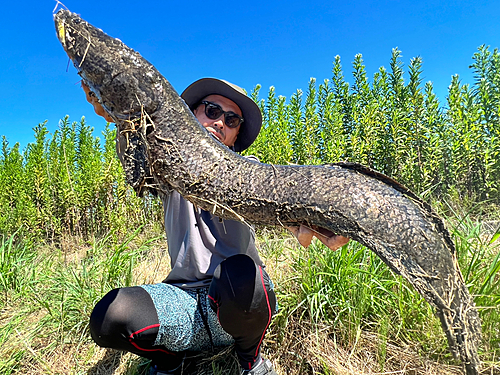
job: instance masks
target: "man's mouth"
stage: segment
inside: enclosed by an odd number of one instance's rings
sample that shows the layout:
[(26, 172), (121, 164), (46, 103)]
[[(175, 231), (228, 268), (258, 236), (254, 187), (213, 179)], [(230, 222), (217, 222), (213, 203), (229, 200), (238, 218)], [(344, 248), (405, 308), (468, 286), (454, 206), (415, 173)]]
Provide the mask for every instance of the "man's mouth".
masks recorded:
[(220, 141), (223, 142), (224, 138), (222, 134), (215, 129), (211, 127), (207, 127), (207, 130), (216, 138)]

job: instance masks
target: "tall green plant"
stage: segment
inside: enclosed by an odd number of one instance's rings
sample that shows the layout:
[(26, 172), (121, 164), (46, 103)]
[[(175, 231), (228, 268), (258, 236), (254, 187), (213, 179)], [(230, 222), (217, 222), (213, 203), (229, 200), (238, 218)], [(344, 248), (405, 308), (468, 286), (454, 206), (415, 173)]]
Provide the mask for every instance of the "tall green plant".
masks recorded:
[(159, 201), (149, 196), (145, 199), (138, 199), (125, 182), (124, 175), (114, 147), (115, 132), (107, 126), (104, 132), (104, 146), (99, 138), (92, 135), (93, 129), (85, 123), (85, 119), (71, 124), (67, 116), (59, 124), (58, 128), (50, 138), (45, 122), (34, 128), (35, 142), (28, 144), (24, 152), (20, 153), (18, 144), (11, 148), (4, 137), (0, 162), (0, 180), (4, 189), (0, 193), (0, 233), (12, 234), (22, 227), (23, 235), (30, 238), (44, 238), (55, 241), (65, 234), (87, 237), (104, 233), (110, 230), (125, 232), (129, 228), (136, 228), (146, 222), (160, 221), (161, 210)]
[(2, 152), (0, 162), (0, 180), (2, 188), (0, 191), (1, 216), (0, 214), (0, 229), (2, 233), (15, 233), (26, 221), (25, 213), (29, 211), (31, 203), (25, 189), (27, 185), (23, 167), (23, 157), (19, 150), (19, 145), (17, 142), (13, 147), (9, 147), (8, 141), (3, 136), (2, 145)]
[[(293, 93), (288, 102), (282, 96), (277, 99), (274, 88), (270, 89), (267, 99), (258, 102), (264, 114), (264, 130), (250, 151), (260, 156), (262, 161), (305, 164), (329, 163), (343, 160), (361, 163), (387, 174), (419, 193), (427, 196), (444, 197), (451, 195), (472, 201), (481, 200), (499, 201), (500, 195), (497, 182), (500, 178), (500, 128), (497, 123), (500, 86), (500, 54), (495, 50), (491, 53), (488, 48), (482, 45), (474, 56), (472, 66), (476, 79), (473, 85), (463, 85), (458, 76), (453, 77), (449, 89), (446, 108), (440, 105), (431, 82), (423, 83), (423, 63), (420, 57), (411, 59), (406, 73), (399, 48), (393, 49), (388, 70), (382, 67), (374, 74), (372, 82), (368, 78), (362, 56), (356, 55), (353, 64), (353, 84), (349, 84), (344, 77), (340, 57), (336, 56), (333, 64), (332, 79), (317, 85), (315, 79), (310, 80), (305, 95), (300, 89)], [(408, 83), (404, 78), (407, 73)]]

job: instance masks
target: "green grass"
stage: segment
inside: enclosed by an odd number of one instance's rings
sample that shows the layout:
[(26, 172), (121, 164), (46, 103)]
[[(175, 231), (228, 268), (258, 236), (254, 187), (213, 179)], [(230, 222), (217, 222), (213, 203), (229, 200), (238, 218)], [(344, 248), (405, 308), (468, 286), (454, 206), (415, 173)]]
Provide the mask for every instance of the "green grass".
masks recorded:
[[(1, 249), (2, 291), (1, 305), (4, 316), (0, 322), (0, 342), (6, 343), (2, 346), (0, 358), (0, 367), (0, 374), (10, 374), (23, 365), (29, 358), (43, 365), (43, 359), (55, 350), (59, 350), (67, 344), (76, 345), (89, 343), (88, 324), (89, 317), (95, 303), (108, 291), (113, 288), (131, 285), (134, 280), (134, 269), (136, 264), (159, 238), (157, 236), (139, 240), (140, 227), (135, 233), (117, 243), (113, 242), (113, 236), (109, 235), (89, 245), (83, 245), (81, 249), (73, 249), (74, 253), (66, 253), (56, 248), (31, 249), (20, 243), (15, 243), (14, 236), (2, 241)], [(9, 339), (18, 336), (19, 342)], [(36, 352), (33, 347), (40, 348)], [(33, 353), (38, 353), (33, 359)]]
[(7, 292), (14, 293), (23, 293), (29, 286), (30, 281), (35, 277), (36, 268), (34, 266), (34, 261), (36, 254), (27, 247), (19, 243), (19, 237), (17, 232), (9, 237), (2, 236), (0, 246), (0, 293), (5, 296)]
[(333, 253), (315, 241), (308, 250), (296, 249), (291, 260), (291, 274), (279, 283), (279, 299), (282, 309), (275, 320), (276, 330), (286, 330), (290, 321), (306, 322), (313, 330), (327, 330), (339, 345), (349, 347), (356, 346), (362, 332), (371, 332), (376, 334), (378, 342), (374, 355), (378, 358), (381, 372), (384, 368), (388, 342), (410, 344), (419, 346), (425, 355), (437, 354), (439, 359), (446, 360), (446, 341), (438, 321), (434, 316), (430, 307), (417, 292), (412, 289), (401, 277), (397, 276), (373, 253), (354, 241)]
[[(283, 373), (305, 373), (313, 368), (322, 374), (341, 374), (337, 360), (346, 368), (368, 352), (371, 360), (364, 364), (376, 372), (401, 370), (401, 356), (410, 356), (404, 361), (411, 361), (416, 374), (433, 373), (425, 364), (430, 363), (453, 374), (455, 364), (448, 353), (446, 340), (439, 323), (428, 304), (400, 277), (396, 275), (373, 253), (354, 241), (334, 252), (315, 242), (307, 249), (302, 248), (285, 232), (261, 228), (258, 236), (260, 249), (276, 285), (280, 309), (274, 320), (264, 346), (265, 353)], [(88, 332), (88, 319), (94, 305), (108, 290), (116, 287), (162, 280), (168, 266), (161, 229), (141, 228), (122, 239), (110, 234), (91, 242), (78, 240), (62, 249), (54, 246), (27, 247), (15, 235), (2, 239), (0, 246), (1, 293), (0, 346), (0, 374), (39, 373), (105, 373), (106, 369), (115, 368), (115, 373), (141, 374), (148, 365), (138, 357), (106, 354), (91, 342)], [(500, 326), (499, 294), (500, 270), (499, 231), (466, 217), (455, 216), (449, 218), (464, 276), (479, 308), (483, 322), (484, 340), (480, 355), (487, 366), (500, 370), (499, 348)], [(214, 364), (212, 369), (216, 375), (234, 373), (220, 361)]]
[[(446, 364), (454, 363), (447, 349), (447, 343), (439, 322), (431, 308), (417, 292), (404, 280), (392, 272), (378, 257), (358, 243), (352, 242), (335, 252), (327, 250), (318, 242), (313, 243), (307, 250), (291, 246), (285, 258), (283, 249), (277, 250), (278, 244), (264, 237), (263, 244), (265, 254), (277, 252), (278, 256), (274, 258), (287, 263), (288, 271), (280, 277), (278, 292), (281, 309), (274, 321), (273, 331), (280, 345), (276, 347), (284, 355), (290, 345), (286, 330), (293, 326), (306, 325), (315, 333), (327, 332), (333, 342), (345, 347), (352, 347), (358, 344), (361, 334), (365, 332), (373, 333), (377, 338), (373, 353), (380, 367), (377, 371), (384, 371), (389, 364), (387, 350), (391, 343), (400, 346), (408, 345), (424, 357)], [(500, 371), (499, 343), (500, 331), (500, 237), (498, 231), (485, 230), (482, 223), (455, 217), (447, 220), (456, 224), (453, 230), (460, 262), (467, 284), (473, 295), (483, 322), (484, 343), (479, 356), (488, 364)], [(393, 371), (401, 370), (393, 367)]]

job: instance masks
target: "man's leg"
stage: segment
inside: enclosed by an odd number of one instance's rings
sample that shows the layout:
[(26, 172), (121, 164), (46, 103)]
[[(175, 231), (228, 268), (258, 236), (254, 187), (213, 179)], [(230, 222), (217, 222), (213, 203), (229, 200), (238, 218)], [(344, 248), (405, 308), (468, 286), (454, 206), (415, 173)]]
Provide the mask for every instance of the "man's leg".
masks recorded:
[(210, 305), (217, 314), (220, 324), (235, 340), (235, 348), (242, 367), (247, 370), (252, 368), (254, 364), (260, 362), (260, 348), (265, 334), (276, 308), (276, 298), (269, 277), (262, 267), (258, 266), (251, 258), (245, 255), (235, 255), (223, 261), (216, 269), (209, 291)]
[(149, 293), (141, 287), (130, 287), (128, 288), (114, 289), (104, 296), (102, 300), (97, 303), (90, 317), (90, 329), (92, 338), (99, 346), (128, 351), (152, 360), (160, 368), (169, 369), (179, 366), (183, 358), (183, 353), (178, 353), (168, 350), (162, 346), (154, 345), (160, 325), (155, 307)]

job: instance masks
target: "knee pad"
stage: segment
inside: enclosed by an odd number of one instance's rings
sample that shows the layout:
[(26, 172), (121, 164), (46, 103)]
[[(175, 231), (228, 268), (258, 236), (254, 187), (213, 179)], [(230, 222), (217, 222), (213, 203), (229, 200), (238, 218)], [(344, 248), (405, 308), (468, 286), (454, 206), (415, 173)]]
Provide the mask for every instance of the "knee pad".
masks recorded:
[(158, 319), (155, 307), (148, 293), (142, 287), (128, 287), (113, 290), (107, 293), (96, 305), (90, 317), (90, 332), (93, 339), (99, 346), (110, 347), (117, 349), (122, 349), (124, 344), (128, 348), (130, 335), (147, 326), (158, 324)]

